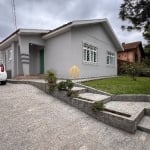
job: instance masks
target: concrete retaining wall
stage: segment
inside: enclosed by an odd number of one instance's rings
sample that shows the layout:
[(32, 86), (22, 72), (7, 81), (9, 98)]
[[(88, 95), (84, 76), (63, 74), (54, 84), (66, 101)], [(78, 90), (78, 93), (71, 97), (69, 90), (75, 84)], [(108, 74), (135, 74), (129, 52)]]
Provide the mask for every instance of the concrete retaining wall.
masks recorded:
[(135, 102), (133, 101), (138, 102), (150, 102), (150, 95), (136, 94), (131, 94), (133, 95), (129, 94), (125, 94), (121, 95), (113, 95), (112, 98), (113, 101), (130, 101), (133, 102), (131, 101)]
[(105, 123), (112, 126), (126, 131), (131, 133), (135, 133), (136, 129), (136, 125), (135, 121), (130, 119), (130, 118), (122, 116), (112, 113), (111, 113), (107, 111), (100, 111), (94, 112), (92, 109), (93, 102), (92, 102), (78, 98), (74, 98), (68, 97), (66, 95), (66, 91), (59, 91), (57, 90), (50, 94), (53, 96), (57, 98), (62, 100), (70, 105), (75, 107), (88, 114), (96, 119)]
[(145, 115), (150, 116), (150, 109), (144, 109), (144, 111)]
[(34, 81), (30, 81), (18, 80), (8, 80), (9, 83), (18, 84), (29, 84), (34, 86), (47, 93), (48, 93), (48, 87), (47, 83), (38, 82)]

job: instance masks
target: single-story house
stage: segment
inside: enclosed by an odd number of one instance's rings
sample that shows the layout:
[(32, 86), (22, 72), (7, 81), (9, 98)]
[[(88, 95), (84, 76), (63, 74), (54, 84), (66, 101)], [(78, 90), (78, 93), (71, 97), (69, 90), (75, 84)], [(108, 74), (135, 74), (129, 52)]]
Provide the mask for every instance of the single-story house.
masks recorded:
[(118, 60), (131, 63), (141, 63), (141, 62), (144, 57), (144, 52), (143, 48), (142, 43), (141, 41), (137, 41), (137, 42), (126, 43), (122, 43), (123, 51), (118, 51)]
[(92, 20), (87, 20), (73, 21), (57, 28), (53, 30), (19, 29), (17, 30), (1, 42), (0, 43), (0, 50), (1, 58), (5, 63), (7, 70), (11, 72), (11, 76), (12, 78), (19, 75), (29, 75), (44, 74), (47, 70), (51, 70), (55, 71), (58, 78), (70, 78), (69, 74), (69, 70), (72, 66), (76, 65), (80, 71), (79, 78), (85, 78), (105, 76), (112, 76), (117, 75), (117, 51), (121, 50), (122, 47), (107, 19), (96, 19)]

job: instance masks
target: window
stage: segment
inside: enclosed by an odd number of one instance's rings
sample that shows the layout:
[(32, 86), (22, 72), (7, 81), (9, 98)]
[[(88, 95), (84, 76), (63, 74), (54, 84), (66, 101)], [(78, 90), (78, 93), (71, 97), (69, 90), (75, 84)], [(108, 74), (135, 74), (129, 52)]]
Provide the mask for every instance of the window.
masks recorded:
[(115, 65), (115, 54), (111, 52), (107, 51), (107, 64), (114, 65)]
[(98, 48), (97, 47), (87, 43), (83, 43), (83, 62), (86, 63), (92, 63), (90, 64), (94, 63), (97, 63), (97, 52)]

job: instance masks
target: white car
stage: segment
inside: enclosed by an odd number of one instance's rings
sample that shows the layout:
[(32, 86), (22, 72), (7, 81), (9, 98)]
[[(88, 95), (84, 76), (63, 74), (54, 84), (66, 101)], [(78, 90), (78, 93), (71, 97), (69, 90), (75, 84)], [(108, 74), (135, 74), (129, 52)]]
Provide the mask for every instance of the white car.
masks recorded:
[(4, 85), (7, 83), (7, 73), (5, 69), (5, 67), (3, 63), (0, 63), (0, 82), (3, 86)]

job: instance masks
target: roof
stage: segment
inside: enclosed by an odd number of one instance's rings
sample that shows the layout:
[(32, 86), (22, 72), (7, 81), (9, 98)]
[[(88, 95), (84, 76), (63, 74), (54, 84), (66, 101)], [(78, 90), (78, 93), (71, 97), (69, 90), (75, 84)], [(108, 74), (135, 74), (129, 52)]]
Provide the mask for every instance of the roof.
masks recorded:
[(15, 41), (17, 38), (18, 33), (20, 35), (24, 34), (25, 35), (30, 34), (35, 35), (33, 34), (38, 34), (42, 35), (49, 32), (51, 30), (47, 30), (35, 29), (25, 29), (22, 28), (18, 29), (7, 37), (2, 41), (0, 43), (0, 47), (4, 45), (6, 45), (4, 44), (12, 41)]
[(70, 30), (72, 27), (76, 27), (81, 26), (92, 24), (102, 24), (106, 30), (109, 34), (110, 37), (118, 51), (121, 50), (123, 50), (123, 48), (115, 34), (112, 28), (111, 27), (111, 26), (106, 18), (102, 19), (98, 19), (86, 20), (78, 20), (70, 22), (59, 27), (53, 30), (52, 30), (46, 34), (41, 38), (46, 39), (48, 39), (55, 36)]
[(128, 52), (129, 51), (133, 51), (137, 49), (139, 46), (139, 48), (141, 52), (142, 56), (144, 56), (144, 52), (143, 48), (142, 43), (141, 41), (135, 41), (137, 42), (126, 43), (122, 43), (123, 49), (124, 47), (124, 51), (119, 51), (119, 53)]
[(10, 42), (14, 40), (17, 40), (17, 35), (20, 34), (18, 35), (25, 34), (40, 34), (44, 40), (48, 39), (52, 37), (60, 34), (70, 30), (72, 27), (76, 27), (81, 26), (92, 24), (102, 24), (104, 28), (108, 33), (112, 41), (117, 49), (117, 51), (122, 50), (123, 50), (122, 45), (120, 43), (113, 30), (111, 27), (111, 26), (106, 18), (102, 19), (98, 19), (88, 20), (79, 20), (70, 22), (59, 27), (55, 29), (51, 30), (32, 29), (19, 29), (14, 32), (6, 38), (1, 42), (0, 43), (0, 47), (6, 43)]
[(129, 43), (124, 44), (126, 43), (122, 43), (122, 45), (124, 49), (125, 50), (129, 50), (137, 48), (139, 46), (141, 46), (139, 45), (143, 43), (139, 41), (135, 42)]

